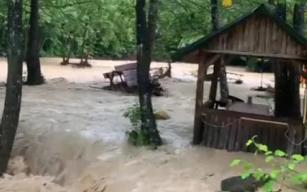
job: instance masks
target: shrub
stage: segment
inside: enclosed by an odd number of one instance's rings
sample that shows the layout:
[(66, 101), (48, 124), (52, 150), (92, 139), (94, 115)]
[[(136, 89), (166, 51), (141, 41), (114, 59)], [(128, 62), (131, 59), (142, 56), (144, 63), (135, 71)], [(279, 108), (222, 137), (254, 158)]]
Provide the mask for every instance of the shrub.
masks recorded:
[(150, 145), (150, 139), (147, 129), (143, 129), (141, 118), (141, 110), (139, 105), (137, 104), (135, 104), (133, 105), (127, 109), (123, 116), (126, 118), (128, 118), (130, 121), (132, 126), (132, 130), (127, 131), (128, 141), (131, 144), (137, 146), (146, 146)]
[(264, 169), (256, 167), (255, 165), (249, 162), (243, 160), (237, 159), (232, 161), (231, 167), (238, 166), (243, 166), (244, 171), (241, 175), (242, 179), (248, 178), (252, 176), (254, 178), (258, 181), (265, 183), (262, 188), (263, 191), (268, 192), (273, 192), (274, 187), (278, 184), (282, 185), (288, 188), (293, 188), (298, 187), (302, 189), (307, 189), (307, 171), (303, 172), (298, 170), (298, 165), (306, 163), (307, 158), (301, 155), (297, 154), (289, 156), (284, 152), (280, 150), (270, 151), (267, 146), (259, 143), (255, 142), (255, 137), (247, 142), (246, 147), (254, 147), (256, 150), (255, 154), (263, 154), (265, 158), (265, 162), (269, 165), (269, 168), (264, 170)]

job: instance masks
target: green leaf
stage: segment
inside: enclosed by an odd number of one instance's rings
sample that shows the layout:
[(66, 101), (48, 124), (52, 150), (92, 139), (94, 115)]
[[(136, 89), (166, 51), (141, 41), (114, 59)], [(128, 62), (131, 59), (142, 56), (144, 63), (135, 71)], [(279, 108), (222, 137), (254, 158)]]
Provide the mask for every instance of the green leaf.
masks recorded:
[(266, 156), (271, 155), (274, 153), (271, 151), (269, 151), (265, 153)]
[(274, 161), (274, 156), (268, 156), (267, 158), (266, 156), (265, 162), (268, 163), (270, 163), (273, 159)]
[(293, 160), (300, 162), (305, 160), (305, 158), (301, 155), (295, 154), (297, 155), (292, 155), (291, 158)]
[(290, 163), (289, 165), (288, 163), (288, 168), (291, 170), (295, 170), (296, 166), (296, 164), (294, 163)]
[(254, 143), (252, 139), (249, 139), (247, 143), (246, 144), (247, 147), (252, 145)]
[(253, 175), (253, 176), (257, 181), (261, 181), (264, 176), (266, 175), (263, 171), (262, 169), (258, 169)]
[(262, 188), (265, 192), (272, 192), (273, 191), (273, 187), (274, 183), (273, 181), (270, 181), (266, 183)]
[(278, 170), (273, 170), (270, 175), (271, 178), (273, 179), (277, 179), (280, 173), (280, 171)]
[(252, 175), (252, 173), (248, 171), (246, 172), (245, 172), (241, 175), (241, 179), (245, 180), (246, 179)]
[(237, 160), (233, 160), (230, 165), (232, 167), (234, 167), (240, 164), (241, 162), (241, 160), (235, 159)]
[(267, 146), (262, 144), (258, 144), (257, 146), (260, 151), (264, 152), (268, 152), (268, 147)]
[(280, 157), (285, 157), (288, 155), (286, 153), (280, 150), (276, 150), (274, 153), (275, 156)]
[(299, 174), (294, 176), (292, 179), (296, 184), (305, 184), (307, 181), (307, 173), (301, 173)]
[(249, 170), (253, 169), (254, 165), (253, 167), (253, 164), (246, 162), (243, 164), (243, 169), (246, 171), (251, 171)]

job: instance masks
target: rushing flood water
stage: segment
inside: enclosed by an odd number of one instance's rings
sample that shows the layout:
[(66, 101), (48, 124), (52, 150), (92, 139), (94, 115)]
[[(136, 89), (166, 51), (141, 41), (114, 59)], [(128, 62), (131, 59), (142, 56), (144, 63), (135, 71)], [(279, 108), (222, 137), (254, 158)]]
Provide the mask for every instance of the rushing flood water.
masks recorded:
[[(195, 77), (190, 74), (197, 68), (192, 65), (179, 65), (174, 68), (175, 79), (165, 79), (162, 83), (168, 90), (168, 96), (153, 99), (155, 109), (165, 111), (171, 116), (170, 120), (158, 122), (161, 134), (166, 144), (155, 151), (145, 148), (136, 148), (127, 144), (125, 133), (130, 127), (129, 121), (122, 116), (127, 108), (138, 101), (135, 96), (101, 90), (91, 87), (101, 87), (107, 84), (102, 78), (101, 73), (112, 69), (112, 61), (104, 62), (95, 61), (93, 69), (74, 69), (68, 66), (64, 67), (55, 64), (55, 60), (44, 60), (43, 70), (45, 77), (50, 81), (45, 85), (34, 87), (24, 87), (23, 99), (20, 124), (14, 148), (14, 155), (23, 156), (30, 172), (40, 177), (28, 177), (22, 176), (8, 177), (0, 181), (0, 191), (11, 189), (18, 191), (38, 191), (42, 188), (46, 191), (56, 192), (60, 191), (115, 192), (187, 192), (204, 191), (213, 192), (219, 190), (221, 180), (228, 177), (238, 175), (241, 170), (228, 168), (230, 161), (234, 159), (246, 159), (262, 166), (264, 165), (263, 159), (250, 154), (242, 153), (232, 153), (199, 147), (192, 147), (190, 143), (192, 136), (192, 130), (194, 110)], [(231, 91), (241, 98), (246, 98), (247, 93), (254, 82), (254, 77), (258, 75), (253, 74), (245, 79), (251, 84), (235, 85), (231, 84)], [(0, 89), (0, 102), (4, 101), (4, 89)], [(272, 75), (268, 74), (264, 76), (267, 82), (271, 82)], [(6, 76), (1, 73), (0, 81)], [(53, 176), (53, 179), (40, 176)], [(206, 93), (210, 87), (205, 86)], [(55, 183), (67, 187), (65, 189)], [(34, 187), (30, 190), (31, 182)], [(21, 168), (21, 172), (25, 170)]]

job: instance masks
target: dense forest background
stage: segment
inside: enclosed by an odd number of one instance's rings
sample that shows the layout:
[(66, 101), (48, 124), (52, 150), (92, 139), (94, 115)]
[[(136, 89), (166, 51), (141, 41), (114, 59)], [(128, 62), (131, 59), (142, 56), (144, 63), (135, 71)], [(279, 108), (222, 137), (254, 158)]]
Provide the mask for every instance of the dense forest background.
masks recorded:
[[(135, 55), (135, 0), (48, 0), (46, 1), (40, 1), (40, 23), (39, 28), (41, 36), (40, 38), (41, 56), (64, 56), (68, 50), (72, 57), (79, 57), (86, 51), (91, 57), (98, 58), (110, 58), (114, 59), (129, 58)], [(210, 5), (210, 0), (162, 0), (160, 4), (159, 17), (154, 55), (155, 60), (168, 60), (172, 52), (210, 32), (212, 28), (211, 24)], [(236, 0), (233, 6), (229, 8), (221, 7), (220, 12), (221, 21), (222, 25), (229, 23), (239, 16), (249, 12), (261, 4), (267, 2), (267, 0)], [(6, 20), (6, 8), (5, 1), (0, 1), (0, 54), (4, 57), (6, 50), (6, 37), (5, 39), (7, 21)], [(24, 30), (25, 40), (27, 40), (27, 33), (29, 26), (30, 3), (29, 0), (24, 0)], [(292, 14), (292, 6), (291, 1), (286, 5), (289, 6), (288, 14)], [(293, 19), (289, 16), (289, 25)]]

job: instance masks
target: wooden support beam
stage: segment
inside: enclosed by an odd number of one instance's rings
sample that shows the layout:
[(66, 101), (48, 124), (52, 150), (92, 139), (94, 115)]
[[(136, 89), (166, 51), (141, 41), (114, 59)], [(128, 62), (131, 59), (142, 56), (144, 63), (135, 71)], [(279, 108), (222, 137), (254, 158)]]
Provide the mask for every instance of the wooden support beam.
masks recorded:
[(206, 70), (206, 72), (210, 65), (214, 65), (214, 70), (212, 75), (211, 80), (212, 81), (209, 95), (209, 100), (211, 101), (215, 101), (217, 92), (217, 85), (218, 81), (219, 67), (221, 66), (217, 65), (216, 66), (216, 62), (221, 58), (221, 55), (219, 54), (215, 54), (212, 58), (207, 61), (205, 61)]
[(221, 61), (219, 74), (220, 78), (220, 88), (221, 102), (225, 103), (226, 104), (228, 103), (229, 91), (227, 79), (226, 66), (230, 60), (230, 56), (227, 56), (229, 57), (223, 55)]
[(203, 51), (206, 53), (224, 54), (234, 55), (247, 56), (262, 57), (267, 58), (271, 58), (288, 59), (293, 59), (297, 60), (306, 61), (307, 59), (307, 57), (306, 56), (292, 55), (272, 54), (263, 53), (245, 52), (240, 51), (224, 50), (214, 50), (204, 49)]
[(209, 100), (212, 101), (213, 104), (216, 99), (217, 91), (218, 81), (220, 69), (221, 66), (220, 63), (216, 63), (215, 65), (214, 63), (214, 68), (213, 75), (211, 83), (211, 86), (209, 96)]
[(206, 67), (204, 63), (206, 56), (201, 50), (199, 53), (198, 75), (196, 91), (196, 99), (195, 110), (194, 129), (193, 144), (198, 145), (196, 144), (200, 144), (202, 140), (203, 128), (201, 118), (201, 111), (203, 103), (204, 89), (204, 83), (205, 77)]

